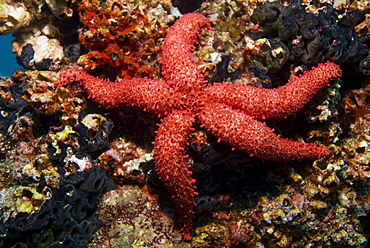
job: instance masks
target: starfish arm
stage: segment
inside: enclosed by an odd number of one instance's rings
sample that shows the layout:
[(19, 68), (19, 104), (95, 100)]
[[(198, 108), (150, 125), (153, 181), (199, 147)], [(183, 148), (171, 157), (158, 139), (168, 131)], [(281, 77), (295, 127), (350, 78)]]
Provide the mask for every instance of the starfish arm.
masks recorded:
[(162, 73), (166, 81), (169, 82), (172, 87), (188, 92), (202, 88), (204, 84), (203, 77), (194, 59), (192, 52), (195, 48), (194, 45), (197, 41), (197, 39), (200, 35), (200, 31), (204, 29), (210, 30), (209, 20), (201, 14), (195, 13), (190, 13), (182, 16), (171, 28), (167, 35), (162, 48)]
[(156, 171), (172, 196), (176, 207), (176, 211), (179, 216), (178, 221), (181, 226), (181, 230), (180, 231), (185, 239), (190, 239), (191, 237), (190, 233), (191, 231), (193, 219), (194, 196), (196, 195), (194, 184), (195, 180), (191, 178), (191, 171), (189, 171), (190, 164), (189, 163), (185, 148), (187, 147), (194, 120), (194, 115), (187, 111), (175, 111), (164, 118), (158, 129), (155, 141), (155, 151)]
[(262, 159), (266, 160), (282, 162), (296, 159), (315, 158), (323, 157), (327, 156), (330, 152), (326, 147), (313, 144), (304, 143), (281, 138), (279, 135), (275, 134), (271, 128), (267, 127), (265, 123), (259, 121), (245, 114), (226, 105), (218, 103), (207, 103), (199, 115), (200, 120), (209, 132), (226, 143), (238, 149)]
[(161, 81), (152, 79), (141, 78), (121, 81), (117, 82), (111, 82), (105, 79), (103, 80), (90, 75), (84, 71), (78, 70), (70, 70), (60, 76), (59, 80), (54, 84), (57, 86), (62, 86), (71, 82), (77, 82), (83, 86), (90, 98), (106, 107), (113, 108), (123, 106), (133, 106), (155, 114), (164, 115), (169, 112), (179, 104), (177, 100), (180, 97), (167, 84)]
[(283, 86), (277, 89), (268, 89), (258, 88), (246, 85), (236, 84), (216, 84), (207, 88), (206, 90), (211, 99), (228, 105), (234, 108), (242, 110), (249, 115), (257, 119), (282, 119), (299, 111), (319, 90), (328, 85), (328, 82), (334, 78), (340, 76), (341, 72), (339, 66), (332, 62), (328, 62), (320, 65), (318, 67), (306, 72), (301, 77), (295, 77), (295, 79)]

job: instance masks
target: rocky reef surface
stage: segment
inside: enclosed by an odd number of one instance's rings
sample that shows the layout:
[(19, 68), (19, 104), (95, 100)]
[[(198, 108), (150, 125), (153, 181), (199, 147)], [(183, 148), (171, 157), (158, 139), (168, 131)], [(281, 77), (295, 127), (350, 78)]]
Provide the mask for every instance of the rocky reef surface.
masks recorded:
[[(13, 34), (12, 48), (23, 70), (16, 70), (11, 77), (0, 77), (0, 247), (260, 247), (366, 247), (370, 241), (370, 6), (367, 0), (270, 1), (260, 0), (207, 0), (203, 1), (161, 0), (111, 0), (103, 1), (81, 0), (30, 0), (24, 1), (0, 0), (0, 34)], [(91, 100), (80, 85), (74, 83), (59, 88), (54, 84), (61, 74), (72, 69), (82, 69), (95, 76), (113, 81), (140, 77), (161, 78), (161, 48), (168, 30), (180, 15), (189, 12), (198, 12), (210, 19), (212, 30), (203, 33), (193, 54), (208, 83), (246, 83), (257, 87), (276, 88), (312, 67), (329, 60), (339, 64), (344, 75), (322, 91), (298, 113), (280, 121), (266, 121), (267, 125), (284, 137), (327, 146), (332, 152), (327, 158), (279, 163), (259, 160), (221, 143), (199, 126), (192, 131), (188, 152), (197, 193), (192, 240), (184, 241), (178, 229), (174, 207), (170, 196), (156, 172), (153, 160), (153, 143), (158, 121), (158, 117), (130, 108), (108, 109)]]

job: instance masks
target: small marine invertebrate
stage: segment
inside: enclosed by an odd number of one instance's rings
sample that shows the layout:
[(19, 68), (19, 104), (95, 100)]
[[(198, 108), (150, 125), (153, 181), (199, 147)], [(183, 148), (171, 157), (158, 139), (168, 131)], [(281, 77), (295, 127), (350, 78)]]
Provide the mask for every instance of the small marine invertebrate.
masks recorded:
[[(76, 61), (83, 51), (81, 46), (78, 42), (78, 35), (77, 31), (81, 24), (79, 20), (78, 12), (71, 9), (72, 1), (67, 1), (63, 0), (56, 2), (52, 0), (42, 1), (27, 0), (21, 3), (14, 1), (5, 1), (0, 2), (0, 10), (2, 2), (6, 2), (13, 5), (17, 11), (14, 17), (13, 9), (4, 8), (0, 13), (0, 23), (5, 22), (4, 29), (7, 29), (6, 25), (10, 22), (14, 23), (13, 27), (3, 31), (4, 34), (11, 32), (15, 38), (12, 43), (13, 53), (17, 54), (17, 63), (27, 69), (48, 70), (50, 66), (57, 66), (53, 68), (56, 69), (58, 65)], [(5, 15), (9, 20), (2, 20), (3, 15)], [(17, 23), (19, 17), (21, 22)]]
[(248, 39), (243, 39), (246, 44), (245, 48), (243, 48), (245, 52), (244, 56), (248, 58), (248, 65), (253, 69), (266, 74), (269, 72), (274, 73), (280, 70), (283, 65), (287, 62), (290, 55), (290, 51), (286, 45), (278, 39), (275, 38), (271, 39), (262, 38), (255, 41)]
[(11, 0), (0, 0), (0, 21), (1, 25), (0, 30), (0, 34), (6, 34), (19, 31), (19, 29), (29, 26), (33, 21), (41, 19), (47, 15), (54, 15), (63, 18), (63, 13), (68, 17), (72, 17), (73, 13), (71, 6), (72, 1), (64, 0), (57, 1), (53, 0), (26, 0), (22, 2)]
[(45, 35), (35, 36), (29, 33), (29, 34), (22, 35), (13, 41), (12, 45), (13, 47), (13, 51), (17, 52), (17, 62), (22, 66), (27, 69), (36, 68), (40, 70), (46, 70), (51, 66), (52, 62), (59, 63), (63, 60), (64, 56), (63, 48), (60, 43), (57, 39), (51, 39)]
[(45, 188), (41, 193), (37, 192), (36, 187), (31, 187), (19, 186), (15, 188), (14, 194), (17, 199), (15, 208), (16, 210), (14, 217), (18, 216), (22, 216), (22, 218), (27, 218), (34, 212), (38, 212), (43, 204), (45, 203), (45, 201), (51, 197), (51, 192), (49, 188)]
[(140, 164), (149, 161), (153, 158), (153, 154), (145, 150), (132, 142), (125, 140), (127, 139), (121, 138), (114, 140), (110, 143), (110, 149), (102, 153), (99, 157), (100, 163), (96, 165), (102, 167), (107, 171), (108, 174), (116, 184), (120, 185), (128, 183), (133, 183), (143, 185), (145, 184), (145, 176), (141, 168), (140, 169)]
[(104, 106), (110, 107), (133, 106), (164, 117), (159, 127), (155, 141), (155, 151), (156, 169), (168, 190), (173, 197), (179, 217), (179, 221), (184, 238), (189, 239), (192, 223), (195, 191), (194, 182), (188, 169), (190, 166), (185, 149), (188, 143), (189, 135), (196, 121), (201, 123), (206, 129), (220, 140), (242, 151), (262, 159), (276, 161), (285, 161), (295, 159), (326, 157), (330, 152), (326, 147), (283, 139), (259, 120), (274, 119), (282, 119), (298, 111), (322, 88), (326, 86), (331, 79), (340, 76), (340, 67), (331, 62), (320, 65), (300, 77), (296, 77), (289, 83), (278, 89), (265, 89), (239, 84), (216, 84), (207, 88), (191, 52), (195, 49), (193, 45), (200, 34), (201, 30), (210, 28), (208, 19), (199, 14), (186, 14), (176, 22), (167, 35), (163, 46), (162, 61), (162, 73), (164, 77), (164, 82), (156, 79), (138, 78), (112, 83), (94, 77), (80, 70), (71, 70), (62, 75), (55, 84), (61, 86), (74, 81), (80, 83), (85, 89), (90, 97)]

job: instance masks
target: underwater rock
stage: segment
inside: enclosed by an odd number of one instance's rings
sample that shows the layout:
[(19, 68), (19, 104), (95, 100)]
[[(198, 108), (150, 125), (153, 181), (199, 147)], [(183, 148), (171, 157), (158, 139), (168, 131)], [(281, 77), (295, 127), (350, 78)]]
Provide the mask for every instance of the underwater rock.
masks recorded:
[(22, 110), (27, 107), (27, 103), (22, 99), (23, 93), (23, 87), (20, 85), (13, 82), (8, 78), (0, 78), (0, 134), (4, 135), (8, 132), (10, 132), (15, 122), (19, 117)]
[[(199, 68), (210, 84), (214, 82), (245, 83), (256, 86), (271, 87), (266, 83), (271, 77), (271, 84), (284, 81), (281, 77), (297, 76), (317, 62), (328, 59), (341, 63), (344, 76), (341, 83), (336, 82), (306, 106), (305, 112), (279, 122), (266, 122), (276, 133), (312, 143), (318, 142), (326, 145), (332, 152), (329, 157), (314, 162), (304, 161), (285, 163), (271, 163), (246, 156), (215, 140), (209, 133), (197, 126), (191, 134), (189, 158), (198, 193), (192, 241), (184, 242), (177, 230), (173, 206), (169, 204), (170, 198), (154, 169), (152, 141), (156, 127), (155, 117), (137, 113), (135, 109), (126, 110), (120, 109), (108, 110), (89, 99), (78, 84), (70, 84), (65, 87), (55, 87), (54, 83), (60, 74), (71, 69), (83, 69), (78, 64), (69, 64), (78, 61), (91, 73), (105, 78), (159, 75), (160, 50), (162, 39), (175, 18), (171, 11), (170, 0), (82, 1), (27, 0), (20, 2), (0, 0), (0, 23), (0, 34), (12, 32), (15, 39), (13, 46), (19, 61), (28, 71), (17, 70), (12, 77), (0, 79), (0, 239), (1, 247), (115, 247), (216, 247), (363, 247), (367, 246), (370, 207), (369, 138), (369, 65), (370, 25), (368, 0), (346, 1), (305, 1), (297, 5), (297, 1), (282, 2), (238, 1), (203, 1), (197, 11), (209, 18), (214, 30), (202, 34), (193, 54)], [(124, 63), (118, 64), (120, 50), (124, 51)], [(110, 180), (120, 186), (117, 190), (105, 192), (115, 187)], [(111, 41), (117, 45), (99, 42), (103, 35), (103, 41)], [(105, 63), (93, 59), (105, 57)], [(253, 19), (257, 24), (249, 22), (254, 9)], [(95, 62), (101, 70), (93, 68)]]
[(1, 1), (0, 2), (0, 24), (1, 22), (0, 30), (0, 34), (4, 35), (13, 32), (19, 28), (25, 26), (29, 25), (33, 18), (31, 13), (27, 11), (27, 9), (24, 3), (20, 2), (12, 1), (7, 1), (3, 0)]
[(48, 70), (51, 65), (61, 63), (64, 57), (63, 47), (62, 47), (57, 39), (51, 39), (44, 35), (38, 36), (34, 36), (30, 34), (28, 35), (22, 35), (14, 40), (12, 44), (14, 52), (16, 50), (18, 54), (17, 58), (17, 62), (26, 69)]
[[(96, 153), (100, 154), (105, 149), (109, 149), (109, 141), (108, 137), (113, 127), (113, 123), (110, 119), (97, 114), (90, 114), (85, 116), (78, 125), (74, 126), (67, 125), (60, 128), (52, 128), (47, 135), (48, 151), (49, 156), (53, 159), (68, 161), (66, 168), (70, 168), (66, 171), (76, 171), (72, 168), (78, 159), (74, 154), (78, 154), (80, 157), (84, 157), (88, 154), (93, 155)], [(77, 167), (76, 170), (83, 170), (91, 166), (79, 165), (81, 163), (77, 163)], [(84, 164), (86, 163), (80, 161)]]
[(41, 244), (46, 247), (53, 247), (60, 242), (75, 243), (77, 247), (87, 247), (87, 242), (92, 239), (94, 233), (103, 225), (95, 211), (98, 203), (102, 194), (115, 188), (115, 186), (106, 175), (103, 169), (96, 167), (92, 167), (91, 169), (80, 172), (73, 173), (62, 178), (60, 182), (60, 188), (51, 188), (51, 198), (46, 200), (39, 211), (33, 213), (28, 217), (12, 217), (6, 220), (2, 219), (0, 223), (0, 233), (2, 234), (0, 247), (20, 246), (25, 247), (39, 247)]
[(167, 212), (160, 206), (155, 198), (149, 196), (137, 186), (126, 185), (104, 195), (100, 206), (98, 212), (105, 224), (96, 234), (94, 239), (89, 247), (99, 248), (118, 247), (128, 248), (131, 247), (142, 247), (148, 244), (152, 247), (189, 247), (189, 245), (182, 241), (180, 233), (174, 227), (174, 223), (170, 216), (175, 214)]
[[(370, 48), (369, 44), (362, 41), (361, 34), (355, 33), (355, 26), (364, 18), (366, 11), (354, 10), (344, 14), (340, 11), (335, 9), (329, 4), (319, 4), (319, 6), (310, 5), (300, 0), (290, 1), (289, 5), (285, 6), (279, 1), (267, 2), (255, 9), (251, 18), (255, 22), (261, 27), (262, 31), (258, 32), (249, 32), (249, 36), (256, 38), (280, 39), (288, 48), (290, 55), (289, 60), (293, 63), (301, 63), (312, 66), (330, 59), (338, 64), (349, 63), (358, 65), (359, 61), (366, 56)], [(270, 72), (274, 72), (274, 68), (265, 61), (264, 66), (268, 68)]]

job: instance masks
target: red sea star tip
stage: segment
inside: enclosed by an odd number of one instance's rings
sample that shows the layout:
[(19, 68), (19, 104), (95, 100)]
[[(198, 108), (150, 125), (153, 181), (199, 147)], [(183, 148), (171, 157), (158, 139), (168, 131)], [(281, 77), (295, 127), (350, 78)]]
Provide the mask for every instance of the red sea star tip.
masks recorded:
[(186, 154), (186, 148), (189, 144), (190, 134), (196, 121), (216, 137), (219, 142), (223, 141), (233, 147), (261, 159), (275, 161), (284, 161), (296, 159), (325, 157), (330, 153), (329, 149), (323, 146), (283, 139), (259, 120), (284, 118), (299, 111), (319, 90), (327, 85), (331, 79), (340, 76), (340, 67), (332, 62), (322, 64), (301, 76), (293, 78), (291, 82), (278, 89), (263, 89), (240, 84), (215, 84), (211, 86), (206, 85), (203, 76), (194, 60), (192, 52), (199, 36), (201, 31), (211, 29), (208, 19), (200, 14), (186, 14), (173, 25), (167, 35), (164, 43), (161, 63), (164, 80), (141, 78), (136, 78), (113, 83), (93, 77), (85, 72), (77, 70), (71, 70), (61, 75), (55, 86), (62, 86), (72, 81), (80, 83), (91, 98), (106, 107), (112, 107), (132, 106), (163, 117), (156, 134), (154, 145), (155, 151), (156, 170), (172, 196), (176, 209), (180, 231), (185, 239), (191, 239), (191, 232), (195, 203), (194, 198), (197, 194), (195, 190), (195, 179), (191, 178), (189, 158)]

